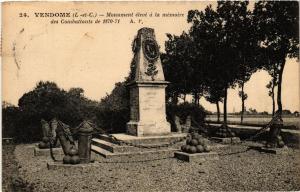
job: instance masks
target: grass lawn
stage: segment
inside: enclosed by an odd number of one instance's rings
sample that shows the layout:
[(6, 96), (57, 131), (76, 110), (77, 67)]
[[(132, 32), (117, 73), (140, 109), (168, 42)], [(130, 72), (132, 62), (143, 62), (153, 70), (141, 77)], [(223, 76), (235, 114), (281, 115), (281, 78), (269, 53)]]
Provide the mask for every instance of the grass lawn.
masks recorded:
[[(260, 126), (263, 125), (267, 124), (271, 119), (271, 117), (269, 114), (268, 116), (264, 115), (254, 115), (256, 116), (250, 115), (245, 115), (243, 120), (243, 124)], [(283, 118), (284, 126), (287, 127), (296, 129), (300, 129), (300, 117), (290, 116), (284, 116)], [(230, 115), (227, 117), (228, 123), (235, 124), (239, 124), (241, 123), (240, 116), (238, 115)], [(213, 122), (217, 122), (217, 116), (215, 115), (209, 115), (206, 117), (206, 121)], [(223, 117), (221, 115), (220, 120), (222, 123)]]

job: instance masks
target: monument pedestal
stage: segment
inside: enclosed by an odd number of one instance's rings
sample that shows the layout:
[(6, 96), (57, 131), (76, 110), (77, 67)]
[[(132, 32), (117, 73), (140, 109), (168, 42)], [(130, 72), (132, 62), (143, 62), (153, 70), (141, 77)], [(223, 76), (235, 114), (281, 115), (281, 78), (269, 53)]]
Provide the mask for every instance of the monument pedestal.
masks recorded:
[(130, 122), (127, 123), (127, 134), (137, 136), (165, 135), (171, 134), (171, 129), (170, 124), (166, 121), (165, 94), (165, 89), (168, 83), (169, 82), (163, 81), (137, 81), (129, 85), (130, 89)]

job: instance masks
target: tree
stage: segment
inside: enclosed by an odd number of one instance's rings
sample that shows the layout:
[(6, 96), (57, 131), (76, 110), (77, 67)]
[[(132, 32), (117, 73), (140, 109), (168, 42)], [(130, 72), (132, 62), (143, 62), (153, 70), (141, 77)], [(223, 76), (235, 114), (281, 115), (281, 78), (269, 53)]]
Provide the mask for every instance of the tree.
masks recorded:
[(130, 97), (128, 88), (126, 87), (127, 81), (123, 81), (125, 82), (120, 82), (116, 83), (114, 88), (111, 93), (106, 95), (105, 97), (101, 99), (99, 106), (97, 110), (97, 118), (99, 127), (103, 128), (110, 132), (116, 132), (114, 133), (124, 132), (126, 127), (126, 123), (130, 120)]
[(18, 121), (20, 116), (20, 112), (19, 108), (7, 102), (3, 101), (2, 104), (2, 137), (14, 137), (16, 133), (16, 125)]
[(178, 103), (178, 98), (181, 94), (185, 99), (185, 95), (193, 92), (194, 91), (199, 90), (197, 86), (199, 81), (196, 77), (195, 70), (195, 54), (193, 54), (194, 49), (194, 45), (192, 40), (187, 33), (184, 32), (179, 36), (167, 34), (168, 39), (165, 43), (165, 48), (166, 54), (162, 53), (161, 56), (165, 78), (166, 80), (172, 82), (167, 88), (167, 96), (169, 96), (174, 103)]
[(276, 106), (275, 101), (275, 88), (277, 84), (277, 80), (276, 77), (273, 77), (271, 81), (266, 85), (266, 87), (268, 90), (268, 94), (272, 99), (272, 116), (274, 116), (275, 112), (275, 106), (276, 108), (275, 104)]
[[(219, 2), (216, 11), (210, 6), (207, 7), (204, 12), (195, 10), (189, 11), (188, 18), (188, 22), (193, 23), (189, 33), (195, 42), (197, 49), (202, 53), (196, 56), (202, 59), (205, 63), (205, 85), (210, 88), (212, 80), (217, 84), (223, 94), (224, 118), (223, 126), (228, 134), (231, 135), (227, 126), (227, 90), (230, 88), (234, 88), (237, 81), (241, 76), (240, 72), (241, 66), (241, 60), (244, 61), (247, 57), (241, 57), (241, 48), (245, 48), (248, 44), (242, 44), (246, 37), (244, 28), (247, 24), (248, 20), (247, 16), (248, 14), (247, 8), (248, 2), (235, 2), (228, 1), (224, 2)], [(247, 64), (243, 61), (243, 65)]]
[(217, 121), (219, 124), (220, 120), (220, 111), (219, 102), (223, 102), (223, 97), (224, 93), (222, 93), (222, 89), (221, 89), (216, 85), (218, 84), (213, 84), (212, 81), (210, 86), (206, 88), (206, 94), (205, 99), (211, 103), (212, 103), (216, 104), (217, 110)]
[(281, 98), (282, 82), (282, 77), (286, 62), (286, 57), (293, 58), (299, 58), (299, 11), (299, 5), (297, 1), (260, 1), (255, 3), (254, 14), (254, 21), (257, 27), (258, 36), (258, 43), (262, 48), (266, 54), (266, 58), (268, 59), (268, 62), (264, 62), (265, 65), (264, 68), (269, 71), (270, 69), (274, 70), (274, 77), (278, 78), (277, 93), (277, 102), (278, 110), (277, 114), (279, 118), (277, 124), (280, 126), (273, 126), (270, 130), (270, 137), (269, 146), (275, 147), (279, 145), (278, 138), (283, 121), (282, 120), (282, 102)]
[(16, 126), (17, 128), (16, 134), (17, 132), (20, 141), (36, 141), (42, 138), (40, 124), (40, 120), (43, 119), (49, 121), (54, 118), (56, 118), (73, 127), (77, 126), (80, 123), (84, 120), (87, 119), (95, 121), (96, 120), (95, 111), (98, 106), (98, 102), (89, 100), (90, 99), (85, 98), (83, 94), (84, 92), (82, 88), (71, 88), (68, 92), (58, 87), (56, 83), (47, 81), (45, 82), (39, 81), (34, 89), (24, 94), (19, 100), (18, 104), (20, 112), (19, 119)]
[(238, 58), (237, 56), (239, 70), (237, 80), (238, 87), (240, 88), (239, 95), (241, 99), (241, 105), (242, 103), (241, 112), (241, 125), (243, 122), (243, 117), (245, 109), (245, 101), (248, 97), (244, 90), (245, 83), (250, 80), (252, 74), (258, 70), (260, 66), (258, 60), (258, 56), (257, 58), (259, 48), (256, 43), (255, 30), (253, 23), (253, 16), (250, 11), (246, 10), (248, 3), (240, 5), (245, 9), (240, 12), (240, 24), (238, 28), (237, 27), (238, 34), (236, 38), (238, 51)]
[(245, 101), (248, 97), (248, 96), (244, 91), (244, 83), (240, 84), (242, 85), (238, 85), (241, 87), (241, 91), (239, 91), (239, 96), (241, 99), (242, 103), (241, 118), (241, 125), (243, 122), (243, 116), (245, 109)]

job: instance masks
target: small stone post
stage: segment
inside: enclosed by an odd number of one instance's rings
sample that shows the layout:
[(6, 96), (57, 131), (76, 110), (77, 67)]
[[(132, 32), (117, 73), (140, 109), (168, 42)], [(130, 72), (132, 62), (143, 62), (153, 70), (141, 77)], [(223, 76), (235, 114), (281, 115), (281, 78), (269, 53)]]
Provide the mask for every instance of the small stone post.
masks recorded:
[(91, 161), (91, 141), (92, 137), (93, 127), (91, 126), (89, 121), (84, 121), (81, 125), (78, 131), (79, 136), (78, 145), (78, 152), (80, 160), (80, 163), (90, 163)]
[(182, 133), (182, 128), (180, 122), (180, 118), (179, 117), (175, 115), (174, 120), (176, 128), (176, 132), (181, 133)]

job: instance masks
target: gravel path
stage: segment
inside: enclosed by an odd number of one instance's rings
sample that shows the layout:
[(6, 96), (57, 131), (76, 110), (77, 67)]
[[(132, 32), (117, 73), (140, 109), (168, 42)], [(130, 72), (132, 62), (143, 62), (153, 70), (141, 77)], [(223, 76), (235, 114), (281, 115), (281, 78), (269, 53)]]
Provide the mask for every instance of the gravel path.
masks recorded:
[(291, 190), (300, 190), (300, 167), (299, 163), (300, 151), (298, 150), (289, 149), (289, 153), (282, 155), (276, 155), (261, 153), (254, 150), (247, 150), (247, 145), (233, 145), (225, 148), (221, 148), (216, 151), (220, 154), (220, 159), (215, 161), (207, 161), (203, 163), (188, 163), (180, 161), (174, 158), (144, 162), (126, 163), (97, 163), (97, 167), (91, 167), (81, 170), (48, 170), (45, 163), (52, 160), (46, 157), (33, 157), (33, 145), (18, 145), (15, 150), (15, 155), (20, 166), (18, 170), (23, 179), (32, 184), (34, 191), (40, 192), (45, 191), (114, 191), (118, 190), (123, 191), (188, 191), (211, 190), (282, 190), (286, 191)]
[(18, 174), (18, 170), (16, 161), (14, 161), (14, 156), (13, 154), (15, 147), (14, 145), (2, 145), (2, 185), (2, 190), (5, 191), (12, 191), (12, 178), (13, 178)]

